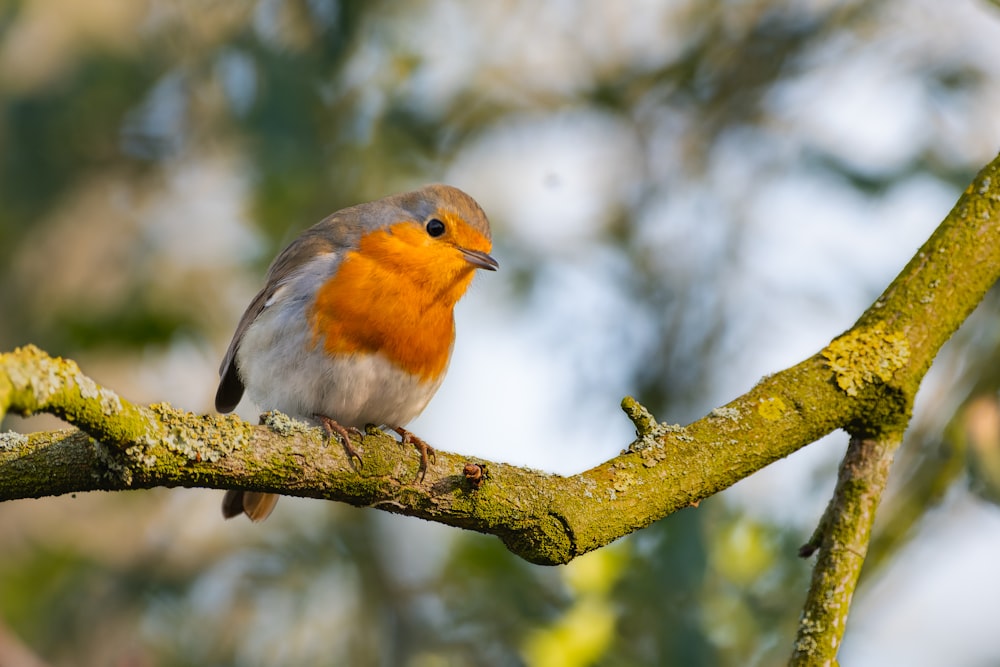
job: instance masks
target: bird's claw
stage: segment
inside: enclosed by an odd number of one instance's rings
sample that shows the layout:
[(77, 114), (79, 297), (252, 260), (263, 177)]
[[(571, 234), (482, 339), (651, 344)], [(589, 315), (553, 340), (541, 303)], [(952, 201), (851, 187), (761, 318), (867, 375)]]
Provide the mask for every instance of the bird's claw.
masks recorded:
[(316, 417), (324, 427), (328, 437), (339, 436), (341, 440), (346, 453), (350, 460), (357, 459), (358, 466), (363, 466), (363, 460), (360, 452), (353, 444), (350, 437), (351, 433), (360, 436), (364, 436), (357, 427), (345, 427), (333, 419), (323, 415), (316, 415)]
[(393, 430), (401, 436), (403, 445), (411, 445), (417, 448), (421, 456), (420, 466), (418, 472), (418, 480), (423, 483), (429, 463), (436, 463), (436, 453), (434, 449), (423, 440), (415, 435), (411, 432), (401, 427), (393, 427)]

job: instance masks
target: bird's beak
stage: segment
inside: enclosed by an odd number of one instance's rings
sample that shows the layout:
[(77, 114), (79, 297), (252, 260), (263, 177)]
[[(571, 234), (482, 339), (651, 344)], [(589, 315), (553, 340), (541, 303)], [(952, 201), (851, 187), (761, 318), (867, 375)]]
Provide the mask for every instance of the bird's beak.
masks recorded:
[(492, 271), (496, 271), (500, 265), (490, 254), (483, 252), (460, 247), (458, 248), (468, 262), (478, 268)]

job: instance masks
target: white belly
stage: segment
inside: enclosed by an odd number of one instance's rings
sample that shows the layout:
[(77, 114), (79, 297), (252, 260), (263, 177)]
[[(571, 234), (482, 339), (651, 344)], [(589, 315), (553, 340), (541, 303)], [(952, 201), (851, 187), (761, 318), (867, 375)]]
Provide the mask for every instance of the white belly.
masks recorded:
[(310, 418), (317, 414), (329, 417), (343, 425), (361, 428), (367, 424), (403, 426), (419, 414), (439, 387), (441, 381), (424, 382), (406, 373), (379, 354), (355, 354), (331, 357), (326, 354), (321, 340), (315, 345), (305, 319), (305, 307), (302, 300), (288, 299), (265, 308), (245, 333), (236, 357), (236, 362), (248, 396), (263, 410), (278, 410), (295, 417)]

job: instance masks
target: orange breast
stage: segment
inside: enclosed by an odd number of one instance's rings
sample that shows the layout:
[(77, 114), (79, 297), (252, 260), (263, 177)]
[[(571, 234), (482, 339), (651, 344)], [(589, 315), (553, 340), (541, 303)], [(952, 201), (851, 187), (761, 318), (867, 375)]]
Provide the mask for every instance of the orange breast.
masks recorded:
[(434, 381), (446, 370), (454, 338), (453, 307), (466, 290), (473, 276), (473, 269), (452, 246), (424, 242), (424, 231), (409, 225), (395, 225), (391, 233), (387, 230), (370, 233), (363, 238), (358, 249), (347, 254), (334, 277), (326, 282), (318, 291), (312, 314), (313, 335), (316, 345), (322, 340), (325, 350), (332, 355), (356, 353), (381, 353), (401, 368), (428, 381)]

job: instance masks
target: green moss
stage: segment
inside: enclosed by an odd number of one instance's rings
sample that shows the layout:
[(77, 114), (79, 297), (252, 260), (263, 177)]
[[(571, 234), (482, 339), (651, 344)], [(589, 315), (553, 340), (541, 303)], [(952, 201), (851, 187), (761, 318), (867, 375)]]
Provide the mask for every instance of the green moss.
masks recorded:
[(549, 514), (532, 523), (524, 529), (516, 532), (501, 534), (500, 538), (511, 551), (530, 562), (541, 565), (550, 565), (565, 564), (577, 555), (566, 523), (556, 516)]
[(4, 401), (6, 407), (26, 416), (38, 411), (47, 411), (69, 421), (109, 445), (128, 443), (147, 432), (152, 425), (143, 410), (121, 399), (113, 392), (98, 385), (83, 374), (75, 362), (48, 355), (34, 346), (29, 345), (0, 356), (0, 362), (10, 388)]
[(250, 441), (254, 427), (233, 416), (211, 415), (198, 416), (188, 413), (179, 411), (164, 403), (150, 405), (150, 411), (157, 416), (167, 435), (163, 439), (166, 446), (172, 451), (183, 454), (191, 460), (215, 461)]
[[(72, 379), (78, 388), (81, 398), (86, 400), (99, 399), (99, 404), (103, 413), (108, 416), (117, 415), (122, 412), (122, 402), (116, 393), (106, 388), (100, 387), (91, 379), (80, 372), (78, 367), (76, 367), (76, 372), (72, 374)], [(69, 361), (65, 363), (77, 366), (74, 362)]]
[[(64, 383), (58, 372), (58, 366), (51, 357), (33, 345), (28, 345), (14, 351), (13, 355), (19, 362), (8, 365), (8, 375), (16, 390), (30, 391), (38, 404), (44, 405), (58, 391), (63, 387)], [(73, 362), (69, 362), (72, 369), (79, 373), (79, 367)]]
[(621, 408), (633, 423), (635, 427), (637, 435), (640, 439), (654, 432), (658, 425), (654, 416), (642, 405), (637, 400), (630, 396), (625, 396), (621, 402)]

